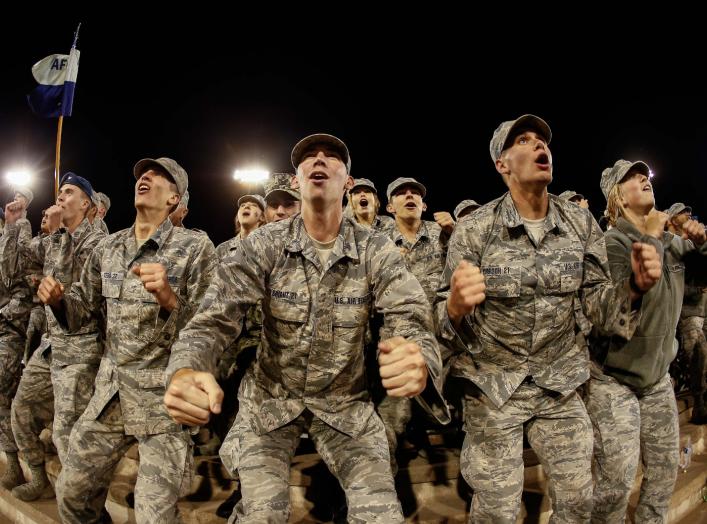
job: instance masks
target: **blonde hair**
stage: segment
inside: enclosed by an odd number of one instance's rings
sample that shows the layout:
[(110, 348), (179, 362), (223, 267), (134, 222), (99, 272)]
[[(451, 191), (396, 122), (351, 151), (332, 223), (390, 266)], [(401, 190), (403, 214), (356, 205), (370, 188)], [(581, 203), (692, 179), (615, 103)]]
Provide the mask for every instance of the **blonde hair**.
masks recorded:
[(620, 184), (615, 184), (611, 189), (607, 198), (607, 207), (605, 213), (609, 223), (613, 227), (615, 227), (619, 218), (625, 217), (622, 203), (621, 202), (622, 194)]

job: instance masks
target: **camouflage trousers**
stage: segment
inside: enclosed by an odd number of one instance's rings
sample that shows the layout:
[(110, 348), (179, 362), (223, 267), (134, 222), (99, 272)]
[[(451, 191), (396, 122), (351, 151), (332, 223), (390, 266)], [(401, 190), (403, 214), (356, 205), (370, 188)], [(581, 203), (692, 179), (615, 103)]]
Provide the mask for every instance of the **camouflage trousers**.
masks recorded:
[(404, 519), (394, 486), (384, 428), (380, 418), (374, 414), (361, 435), (353, 437), (338, 431), (307, 412), (288, 424), (263, 435), (253, 432), (249, 419), (255, 410), (245, 409), (242, 403), (234, 424), (220, 451), (222, 461), (229, 472), (240, 479), (242, 497), (229, 519), (229, 523), (287, 523), (290, 512), (289, 483), (291, 462), (302, 433), (307, 431), (321, 457), (339, 481), (346, 495), (348, 507), (348, 523), (378, 522), (388, 524), (403, 523)]
[(678, 331), (682, 340), (682, 348), (688, 356), (688, 362), (690, 362), (690, 390), (693, 395), (700, 396), (705, 392), (706, 388), (705, 380), (707, 373), (707, 341), (703, 330), (704, 324), (704, 317), (693, 316), (679, 320)]
[(94, 385), (99, 363), (77, 363), (59, 366), (52, 363), (51, 370), (51, 380), (53, 388), (54, 404), (54, 419), (52, 431), (52, 438), (60, 460), (63, 464), (68, 451), (71, 432), (74, 425), (86, 408), (94, 391)]
[(135, 517), (138, 524), (166, 524), (180, 521), (177, 506), (178, 498), (186, 494), (190, 488), (193, 472), (193, 447), (189, 430), (151, 435), (126, 435), (124, 431), (123, 415), (117, 393), (95, 420), (85, 416), (80, 417), (72, 430), (67, 457), (57, 482), (56, 491), (60, 519), (65, 524), (86, 524), (99, 522), (114, 470), (129, 447), (137, 441), (140, 458), (135, 493)]
[(523, 446), (524, 427), (530, 444), (536, 453), (548, 478), (553, 511), (550, 522), (566, 523), (589, 522), (592, 502), (592, 480), (591, 473), (592, 439), (591, 424), (584, 405), (576, 391), (564, 397), (529, 383), (523, 383), (500, 409), (494, 406), (486, 396), (469, 382), (465, 395), (464, 406), (464, 428), (466, 433), (460, 457), (461, 474), (474, 491), (469, 522), (480, 523), (515, 523), (520, 509), (524, 477)]
[(593, 365), (592, 376), (586, 389), (586, 404), (594, 429), (594, 462), (595, 467), (594, 506), (591, 522), (612, 523), (623, 523), (631, 490), (635, 480), (640, 454), (642, 458), (643, 476), (639, 500), (635, 515), (636, 522), (667, 522), (667, 513), (677, 474), (679, 455), (679, 435), (677, 405), (668, 373), (656, 384), (639, 396), (612, 377), (604, 375)]
[(377, 411), (383, 423), (387, 439), (391, 463), (391, 467), (394, 477), (397, 472), (397, 467), (396, 454), (398, 441), (398, 437), (405, 433), (406, 427), (412, 416), (411, 399), (403, 397), (393, 397), (385, 395), (377, 407)]
[(21, 372), (21, 363), (25, 342), (24, 336), (15, 328), (4, 320), (0, 320), (0, 451), (9, 452), (14, 452), (18, 451), (13, 435), (11, 425), (11, 405), (20, 380)]
[(51, 352), (45, 355), (43, 351), (39, 350), (33, 353), (23, 372), (18, 389), (12, 404), (12, 429), (18, 448), (27, 464), (38, 466), (45, 463), (45, 448), (39, 437), (43, 429), (51, 428), (54, 417), (54, 393), (52, 385), (50, 367)]

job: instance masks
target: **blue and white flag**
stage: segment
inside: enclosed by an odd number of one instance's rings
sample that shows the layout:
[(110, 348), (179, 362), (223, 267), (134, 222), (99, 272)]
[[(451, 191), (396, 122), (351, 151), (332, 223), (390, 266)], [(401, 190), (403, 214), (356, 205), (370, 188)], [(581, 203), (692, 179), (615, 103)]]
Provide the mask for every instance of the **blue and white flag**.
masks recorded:
[(35, 64), (32, 68), (32, 73), (39, 86), (31, 93), (27, 97), (30, 107), (35, 114), (47, 118), (55, 118), (61, 116), (71, 116), (75, 86), (78, 70), (80, 51), (73, 46), (69, 55), (57, 54), (48, 56)]

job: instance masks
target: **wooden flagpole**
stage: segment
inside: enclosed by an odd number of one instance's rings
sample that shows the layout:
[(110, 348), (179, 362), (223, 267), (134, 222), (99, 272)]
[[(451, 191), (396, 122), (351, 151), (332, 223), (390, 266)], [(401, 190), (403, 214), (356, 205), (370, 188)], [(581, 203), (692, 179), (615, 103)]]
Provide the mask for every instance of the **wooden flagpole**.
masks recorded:
[(58, 119), (58, 124), (56, 145), (55, 160), (54, 192), (55, 196), (55, 202), (58, 197), (60, 174), (60, 157), (61, 143), (63, 124), (63, 115), (60, 115)]

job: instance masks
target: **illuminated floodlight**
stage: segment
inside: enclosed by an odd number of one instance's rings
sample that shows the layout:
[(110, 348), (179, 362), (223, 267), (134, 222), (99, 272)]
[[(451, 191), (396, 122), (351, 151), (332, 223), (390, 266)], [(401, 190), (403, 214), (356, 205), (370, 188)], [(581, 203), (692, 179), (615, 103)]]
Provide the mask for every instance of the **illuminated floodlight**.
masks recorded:
[(266, 170), (260, 169), (238, 169), (234, 171), (233, 177), (236, 181), (248, 183), (262, 183), (268, 179), (270, 173)]
[(21, 187), (28, 186), (30, 183), (32, 178), (30, 172), (26, 170), (11, 170), (6, 173), (6, 179), (8, 183), (12, 186), (17, 187)]

